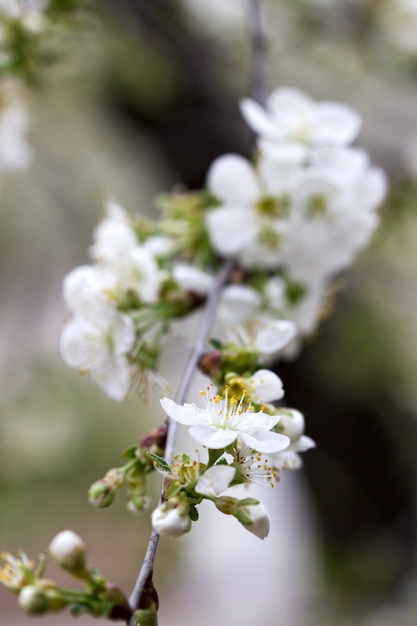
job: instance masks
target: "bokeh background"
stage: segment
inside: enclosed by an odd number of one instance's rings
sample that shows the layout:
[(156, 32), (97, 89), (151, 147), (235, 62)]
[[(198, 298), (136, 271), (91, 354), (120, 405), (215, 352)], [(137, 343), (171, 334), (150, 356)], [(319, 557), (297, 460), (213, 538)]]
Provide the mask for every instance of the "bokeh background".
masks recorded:
[[(154, 579), (161, 597), (161, 624), (165, 626), (223, 624), (227, 626), (328, 626), (414, 626), (417, 619), (416, 521), (417, 443), (417, 4), (403, 0), (264, 0), (268, 38), (268, 79), (270, 87), (285, 85), (301, 88), (315, 98), (346, 102), (359, 110), (365, 123), (358, 143), (369, 151), (373, 162), (388, 171), (391, 192), (381, 212), (381, 227), (352, 270), (339, 279), (334, 311), (296, 361), (276, 365), (286, 390), (286, 403), (305, 412), (308, 434), (317, 441), (317, 449), (306, 454), (303, 471), (284, 476), (268, 503), (274, 524), (270, 539), (262, 543), (208, 509), (191, 533), (178, 541), (161, 540)], [(110, 509), (96, 510), (87, 503), (87, 487), (112, 466), (119, 465), (121, 451), (138, 440), (160, 414), (156, 398), (119, 405), (107, 400), (88, 380), (63, 366), (56, 347), (66, 313), (61, 298), (62, 277), (75, 266), (87, 262), (92, 229), (101, 215), (103, 197), (111, 194), (130, 210), (155, 215), (151, 198), (179, 183), (190, 188), (202, 186), (211, 160), (228, 151), (249, 155), (252, 142), (238, 111), (238, 100), (248, 92), (250, 53), (243, 2), (239, 0), (153, 0), (102, 0), (95, 12), (83, 13), (65, 42), (63, 59), (43, 72), (41, 82), (31, 93), (31, 144), (35, 155), (30, 169), (0, 180), (0, 549), (15, 552), (20, 548), (36, 558), (60, 529), (72, 528), (87, 540), (90, 560), (129, 593), (150, 533), (149, 518), (127, 515), (122, 497)], [(31, 622), (16, 609), (16, 598), (0, 588), (0, 624), (22, 626)], [(71, 619), (61, 615), (45, 618), (46, 623), (67, 625)], [(175, 362), (183, 348), (174, 344), (169, 358)], [(47, 571), (51, 578), (61, 576), (50, 563)], [(87, 626), (94, 620), (85, 616), (76, 623)]]

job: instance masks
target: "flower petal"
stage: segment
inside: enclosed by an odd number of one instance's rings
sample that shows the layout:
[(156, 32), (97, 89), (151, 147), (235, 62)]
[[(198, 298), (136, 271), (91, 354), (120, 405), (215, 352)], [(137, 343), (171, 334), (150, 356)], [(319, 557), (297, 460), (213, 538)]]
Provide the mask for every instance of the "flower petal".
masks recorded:
[(281, 379), (272, 371), (265, 369), (260, 369), (254, 373), (248, 381), (248, 390), (253, 401), (259, 404), (276, 401), (282, 398), (284, 394), (283, 385)]
[(244, 432), (240, 431), (239, 435), (244, 443), (253, 449), (260, 452), (269, 453), (278, 452), (287, 448), (290, 444), (290, 440), (287, 436), (258, 428), (254, 428), (252, 432), (248, 431)]
[(190, 428), (189, 433), (196, 441), (210, 449), (221, 449), (226, 447), (235, 441), (238, 433), (236, 431), (228, 430), (209, 425), (199, 424)]
[(197, 410), (197, 407), (193, 404), (188, 404), (180, 405), (176, 403), (168, 397), (165, 397), (160, 400), (160, 404), (168, 416), (178, 422), (184, 425), (193, 425), (203, 423), (208, 421), (208, 418), (204, 419), (206, 412)]
[(251, 203), (256, 202), (260, 194), (260, 189), (258, 180), (253, 166), (250, 161), (238, 155), (231, 154), (227, 154), (216, 159), (211, 166), (207, 176), (207, 184), (211, 192), (220, 200), (227, 203)]
[(234, 467), (226, 465), (215, 465), (217, 466), (210, 467), (199, 479), (195, 488), (195, 491), (200, 494), (210, 496), (217, 496), (224, 492), (228, 488), (234, 477), (236, 471)]

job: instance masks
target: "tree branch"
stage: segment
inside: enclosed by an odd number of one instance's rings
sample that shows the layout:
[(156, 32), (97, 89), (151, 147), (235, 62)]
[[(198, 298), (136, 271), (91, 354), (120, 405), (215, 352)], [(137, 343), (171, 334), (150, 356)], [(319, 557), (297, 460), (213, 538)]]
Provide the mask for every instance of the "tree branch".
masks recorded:
[(246, 6), (247, 24), (250, 39), (251, 55), (250, 82), (250, 86), (249, 90), (251, 97), (260, 104), (264, 105), (268, 92), (266, 70), (267, 65), (266, 59), (268, 48), (264, 16), (262, 6), (260, 0), (244, 0)]
[[(197, 338), (186, 365), (175, 399), (178, 404), (183, 404), (196, 371), (199, 359), (207, 348), (207, 342), (213, 322), (222, 290), (234, 266), (234, 261), (227, 261), (222, 266), (216, 277), (215, 283), (207, 298), (198, 330)], [(134, 626), (134, 613), (139, 605), (143, 589), (152, 575), (153, 565), (159, 539), (159, 535), (153, 530), (150, 537), (144, 560), (129, 601), (129, 605), (132, 611), (132, 616), (129, 622), (129, 626)], [(177, 422), (169, 419), (168, 424), (167, 439), (165, 453), (165, 458), (168, 463), (171, 461), (174, 450), (177, 428)], [(161, 488), (160, 503), (163, 497), (163, 490)]]

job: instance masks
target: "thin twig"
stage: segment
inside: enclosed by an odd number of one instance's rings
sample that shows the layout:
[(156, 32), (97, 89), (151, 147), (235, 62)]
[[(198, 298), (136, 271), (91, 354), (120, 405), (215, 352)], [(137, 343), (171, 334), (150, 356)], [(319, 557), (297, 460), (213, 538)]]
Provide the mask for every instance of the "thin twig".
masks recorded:
[[(233, 261), (227, 261), (222, 266), (216, 277), (215, 283), (207, 298), (200, 323), (196, 341), (188, 359), (175, 399), (178, 404), (183, 404), (194, 376), (196, 372), (199, 359), (207, 348), (208, 339), (215, 315), (221, 292), (234, 266)], [(139, 604), (144, 587), (152, 573), (154, 560), (160, 535), (153, 530), (147, 548), (142, 566), (132, 593), (129, 600), (129, 605), (132, 611), (132, 616), (129, 622), (129, 626), (134, 626), (134, 613)], [(166, 461), (170, 463), (174, 451), (177, 427), (177, 423), (169, 418), (165, 456)], [(162, 490), (160, 499), (162, 499)]]
[(267, 65), (266, 60), (268, 45), (262, 4), (260, 0), (244, 0), (246, 5), (247, 25), (250, 39), (251, 57), (250, 80), (250, 86), (249, 91), (252, 98), (262, 105), (264, 104), (268, 93), (266, 70)]

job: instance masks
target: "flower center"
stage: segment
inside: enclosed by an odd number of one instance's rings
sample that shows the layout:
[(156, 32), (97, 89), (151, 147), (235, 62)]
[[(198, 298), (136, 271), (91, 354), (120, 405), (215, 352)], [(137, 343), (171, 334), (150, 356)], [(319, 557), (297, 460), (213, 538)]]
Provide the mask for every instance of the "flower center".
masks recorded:
[(290, 199), (288, 195), (284, 194), (278, 196), (263, 196), (258, 202), (256, 206), (257, 211), (261, 215), (278, 218), (284, 218), (288, 217), (289, 208), (290, 204)]
[(312, 195), (308, 200), (306, 204), (306, 211), (309, 216), (314, 217), (325, 217), (327, 213), (328, 208), (327, 204), (327, 200), (324, 194), (317, 193)]

